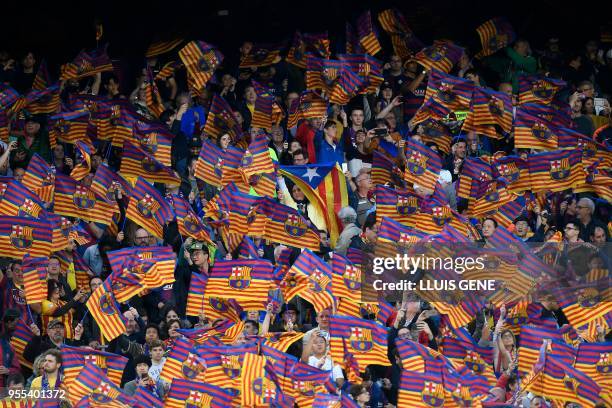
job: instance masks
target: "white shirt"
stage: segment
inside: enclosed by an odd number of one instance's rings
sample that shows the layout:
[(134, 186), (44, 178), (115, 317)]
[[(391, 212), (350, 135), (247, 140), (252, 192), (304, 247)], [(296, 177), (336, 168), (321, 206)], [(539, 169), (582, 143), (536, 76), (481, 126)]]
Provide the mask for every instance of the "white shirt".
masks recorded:
[(330, 374), (334, 381), (339, 378), (344, 379), (341, 367), (338, 365), (333, 363), (332, 359), (329, 357), (325, 357), (325, 362), (320, 366), (321, 360), (313, 355), (309, 357), (308, 362), (309, 365), (320, 369), (324, 371), (331, 371)]
[(159, 379), (159, 377), (166, 359), (164, 356), (160, 361), (159, 363), (152, 362), (152, 364), (148, 371), (149, 377), (153, 379), (156, 383)]

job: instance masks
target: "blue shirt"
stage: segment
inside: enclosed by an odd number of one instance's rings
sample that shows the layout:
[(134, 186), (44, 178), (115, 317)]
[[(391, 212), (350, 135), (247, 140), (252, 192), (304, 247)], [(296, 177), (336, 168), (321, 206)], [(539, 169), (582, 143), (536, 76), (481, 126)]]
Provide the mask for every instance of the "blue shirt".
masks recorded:
[(334, 162), (341, 164), (344, 162), (344, 151), (342, 143), (337, 143), (333, 145), (327, 142), (323, 135), (323, 131), (317, 131), (315, 134), (315, 143), (318, 144), (317, 155), (317, 163)]
[(198, 112), (200, 128), (204, 126), (206, 119), (206, 114), (203, 107), (199, 106), (193, 106), (187, 110), (184, 114), (181, 119), (181, 130), (189, 139), (193, 135), (195, 128), (195, 116), (194, 112)]

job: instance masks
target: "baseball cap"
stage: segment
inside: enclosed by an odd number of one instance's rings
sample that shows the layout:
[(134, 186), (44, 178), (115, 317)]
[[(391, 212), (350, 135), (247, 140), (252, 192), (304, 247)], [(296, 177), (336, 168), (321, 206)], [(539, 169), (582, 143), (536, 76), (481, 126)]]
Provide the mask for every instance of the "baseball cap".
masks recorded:
[(193, 252), (197, 250), (201, 250), (205, 252), (205, 253), (209, 253), (208, 248), (204, 243), (197, 241), (191, 244), (188, 249), (191, 252)]
[(47, 328), (47, 330), (49, 330), (54, 327), (60, 325), (58, 326), (64, 327), (64, 325), (60, 319), (53, 319), (48, 323)]

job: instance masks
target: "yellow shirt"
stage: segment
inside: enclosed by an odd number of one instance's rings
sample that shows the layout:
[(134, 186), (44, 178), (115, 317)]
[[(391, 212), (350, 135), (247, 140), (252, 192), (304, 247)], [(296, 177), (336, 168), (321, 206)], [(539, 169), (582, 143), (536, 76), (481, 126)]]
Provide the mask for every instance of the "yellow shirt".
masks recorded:
[(76, 273), (74, 267), (74, 263), (72, 262), (68, 265), (67, 278), (67, 282), (71, 290), (75, 290), (77, 286), (76, 279)]
[[(42, 389), (42, 376), (38, 376), (32, 380), (31, 387), (29, 388), (34, 389)], [(52, 374), (54, 375), (48, 375), (48, 379), (50, 388), (55, 389), (58, 381), (57, 374)]]
[(53, 317), (52, 314), (56, 308), (63, 306), (66, 303), (60, 300), (57, 305), (48, 300), (44, 300), (41, 304), (42, 318), (43, 325), (42, 327), (43, 331), (43, 335), (47, 333), (47, 326), (50, 321), (54, 319), (58, 319), (62, 321), (65, 329), (65, 338), (72, 339), (73, 337), (73, 333), (72, 322), (74, 313), (72, 309), (63, 315), (58, 317)]

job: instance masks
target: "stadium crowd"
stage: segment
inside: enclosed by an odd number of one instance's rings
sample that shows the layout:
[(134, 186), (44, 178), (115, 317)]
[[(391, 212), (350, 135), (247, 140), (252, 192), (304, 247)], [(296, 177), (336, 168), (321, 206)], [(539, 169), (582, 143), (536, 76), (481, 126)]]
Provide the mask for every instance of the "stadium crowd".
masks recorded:
[[(152, 44), (133, 90), (102, 48), (83, 53), (55, 71), (31, 51), (16, 57), (0, 50), (0, 302), (1, 326), (0, 381), (4, 406), (149, 406), (402, 407), (609, 407), (612, 402), (609, 289), (610, 236), (612, 49), (592, 40), (579, 50), (568, 50), (554, 37), (537, 46), (517, 36), (504, 19), (489, 20), (478, 29), (483, 49), (470, 50), (448, 40), (422, 45), (395, 9), (373, 15), (366, 13), (347, 29), (345, 54), (331, 54), (328, 35), (299, 33), (281, 49), (245, 41), (237, 52), (183, 39)], [(364, 298), (370, 259), (404, 250), (402, 243), (458, 242), (479, 244), (504, 261), (488, 265), (484, 276), (506, 282), (503, 291), (457, 303), (428, 293), (404, 291), (398, 298)], [(541, 283), (566, 275), (596, 294), (573, 297)], [(66, 390), (63, 400), (38, 399), (28, 390)], [(443, 272), (429, 270), (411, 279), (443, 279)]]

